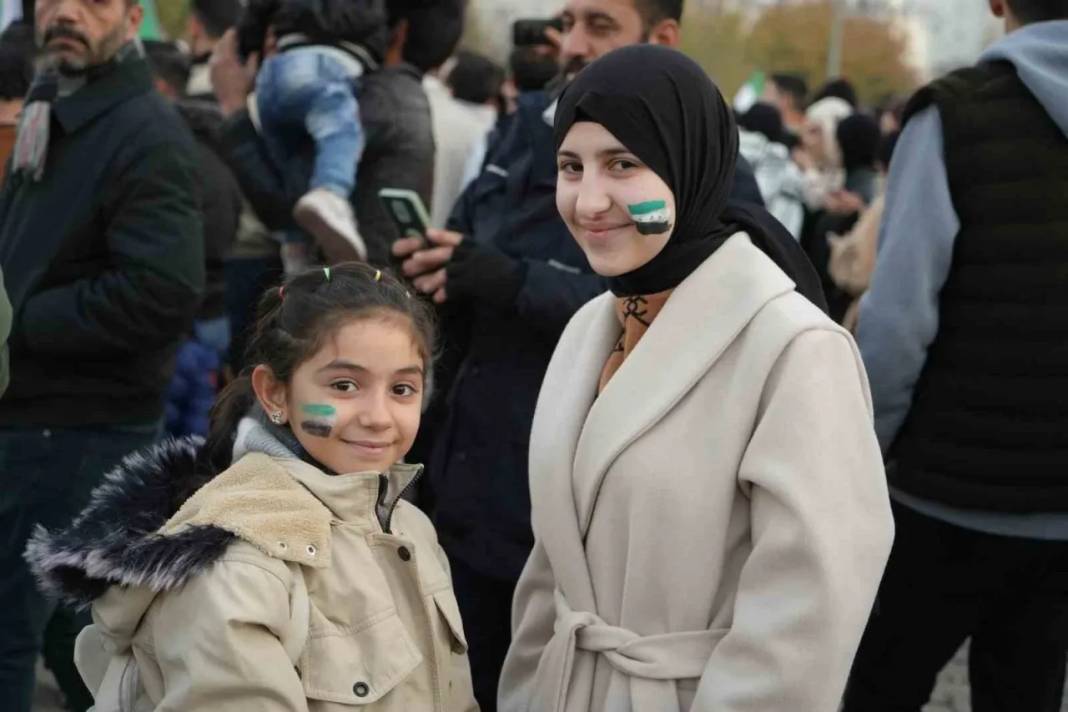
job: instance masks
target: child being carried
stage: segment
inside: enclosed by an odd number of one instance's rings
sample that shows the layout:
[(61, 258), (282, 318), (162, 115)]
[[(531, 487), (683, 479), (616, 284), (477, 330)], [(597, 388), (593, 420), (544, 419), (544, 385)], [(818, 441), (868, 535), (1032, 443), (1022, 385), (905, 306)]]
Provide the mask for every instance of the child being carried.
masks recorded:
[[(385, 51), (387, 34), (384, 0), (251, 0), (239, 29), (242, 55), (261, 51), (265, 58), (256, 80), (256, 105), (259, 127), (270, 158), (296, 201), (293, 214), (296, 223), (314, 238), (328, 263), (367, 258), (367, 248), (359, 233), (350, 198), (356, 186), (358, 166), (364, 149), (364, 134), (359, 113), (358, 94), (360, 78), (378, 67)], [(293, 161), (308, 138), (315, 143), (315, 158), (309, 184), (293, 185)]]

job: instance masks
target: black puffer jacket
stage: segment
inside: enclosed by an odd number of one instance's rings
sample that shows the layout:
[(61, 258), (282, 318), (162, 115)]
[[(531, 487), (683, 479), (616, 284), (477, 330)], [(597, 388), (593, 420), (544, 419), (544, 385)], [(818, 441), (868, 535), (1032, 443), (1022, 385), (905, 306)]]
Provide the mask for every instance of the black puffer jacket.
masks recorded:
[(268, 26), (274, 27), (275, 36), (279, 38), (293, 34), (303, 34), (313, 43), (331, 44), (346, 42), (358, 44), (368, 51), (376, 61), (382, 62), (388, 40), (385, 0), (250, 0), (238, 29), (241, 52), (245, 54), (261, 51)]

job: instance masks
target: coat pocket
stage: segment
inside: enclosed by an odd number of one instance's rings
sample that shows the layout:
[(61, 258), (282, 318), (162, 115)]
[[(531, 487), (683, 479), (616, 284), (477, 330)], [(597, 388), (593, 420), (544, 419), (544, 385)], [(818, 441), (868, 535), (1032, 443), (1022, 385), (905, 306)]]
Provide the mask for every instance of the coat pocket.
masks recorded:
[(395, 688), (422, 663), (423, 657), (409, 636), (403, 623), (395, 611), (356, 631), (313, 633), (309, 638), (302, 654), (300, 669), (306, 696), (310, 699), (353, 705), (364, 705), (377, 702)]
[(454, 593), (450, 590), (442, 590), (433, 595), (434, 601), (445, 627), (449, 640), (449, 645), (452, 652), (461, 655), (467, 653), (468, 647), (465, 634), (463, 630), (462, 619)]

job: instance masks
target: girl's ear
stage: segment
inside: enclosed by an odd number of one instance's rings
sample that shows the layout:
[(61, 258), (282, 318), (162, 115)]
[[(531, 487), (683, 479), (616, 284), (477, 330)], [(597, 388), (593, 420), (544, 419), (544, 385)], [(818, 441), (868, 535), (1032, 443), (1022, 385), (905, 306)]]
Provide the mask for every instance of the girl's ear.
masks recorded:
[[(286, 396), (286, 384), (275, 377), (274, 373), (268, 366), (261, 364), (255, 367), (251, 375), (252, 388), (259, 403), (272, 421), (280, 424), (288, 421), (288, 408)], [(280, 413), (280, 418), (274, 418)]]

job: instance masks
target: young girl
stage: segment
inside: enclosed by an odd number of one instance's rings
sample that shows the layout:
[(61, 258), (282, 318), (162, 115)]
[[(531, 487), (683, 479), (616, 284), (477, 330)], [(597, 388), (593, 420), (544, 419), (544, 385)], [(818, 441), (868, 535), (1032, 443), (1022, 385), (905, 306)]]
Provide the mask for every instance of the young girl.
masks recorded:
[(835, 712), (889, 552), (893, 524), (863, 369), (850, 337), (798, 291), (817, 297), (812, 272), (790, 235), (763, 231), (751, 212), (726, 205), (739, 144), (731, 112), (703, 70), (679, 52), (647, 45), (617, 49), (585, 68), (560, 98), (555, 129), (559, 169), (556, 204), (594, 270), (609, 279), (611, 291), (580, 309), (561, 337), (543, 385), (532, 429), (530, 475), (535, 546), (516, 589), (512, 642), (498, 689), (501, 711)]
[(422, 467), (399, 464), (415, 438), (432, 363), (433, 327), (430, 312), (395, 279), (363, 265), (349, 264), (302, 274), (262, 297), (259, 320), (248, 350), (251, 367), (220, 396), (208, 444), (179, 440), (127, 459), (95, 494), (89, 507), (68, 531), (51, 534), (40, 531), (27, 551), (44, 586), (73, 604), (91, 605), (94, 623), (78, 638), (76, 663), (95, 697), (97, 710), (318, 711), (360, 708), (379, 710), (475, 710), (464, 635), (446, 561), (428, 518), (400, 497), (415, 484)]

